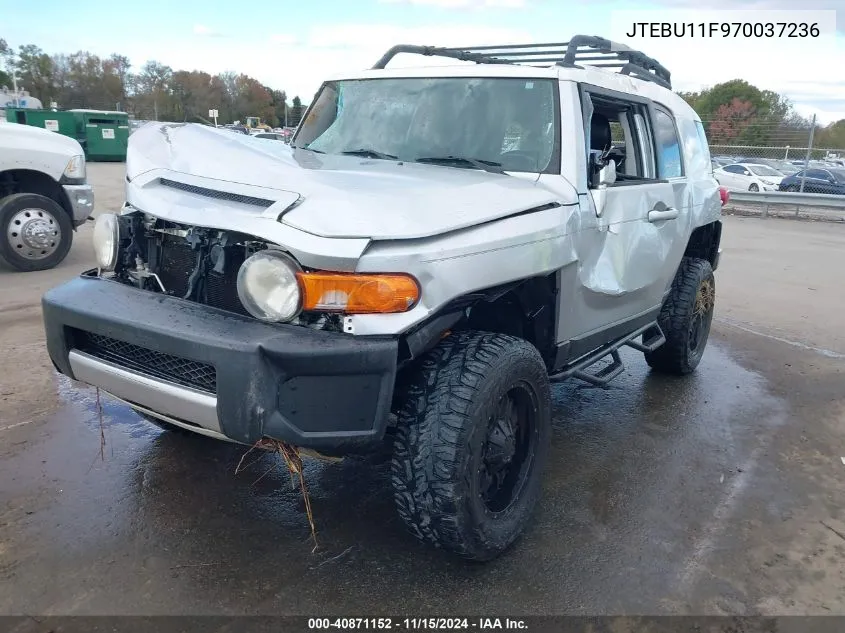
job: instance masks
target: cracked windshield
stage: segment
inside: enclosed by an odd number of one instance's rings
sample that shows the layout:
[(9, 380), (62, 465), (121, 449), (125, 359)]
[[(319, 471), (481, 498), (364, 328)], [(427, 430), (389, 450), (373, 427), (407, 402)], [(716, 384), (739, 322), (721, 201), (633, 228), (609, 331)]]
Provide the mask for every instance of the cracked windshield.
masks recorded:
[(554, 140), (557, 132), (554, 82), (549, 80), (497, 78), (403, 78), (330, 82), (324, 85), (294, 144), (320, 153), (360, 155), (375, 158), (448, 164), (460, 167), (499, 168), (507, 171), (549, 173), (557, 168), (553, 158)]

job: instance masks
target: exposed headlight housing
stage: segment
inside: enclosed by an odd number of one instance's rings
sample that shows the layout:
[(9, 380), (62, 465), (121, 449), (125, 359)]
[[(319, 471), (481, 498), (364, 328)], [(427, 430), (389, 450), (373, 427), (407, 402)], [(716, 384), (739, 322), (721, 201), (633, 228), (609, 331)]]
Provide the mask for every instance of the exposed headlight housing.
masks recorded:
[(86, 163), (84, 155), (76, 155), (71, 158), (66, 167), (63, 173), (64, 178), (73, 181), (84, 181), (86, 178)]
[(98, 266), (103, 271), (113, 271), (117, 263), (119, 250), (120, 232), (118, 217), (114, 214), (107, 213), (97, 217), (93, 231), (93, 245)]
[(296, 261), (281, 251), (267, 249), (254, 254), (243, 263), (238, 273), (237, 282), (238, 295), (246, 310), (257, 319), (268, 322), (283, 322), (290, 321), (298, 315), (302, 306), (302, 294), (297, 276), (301, 270)]

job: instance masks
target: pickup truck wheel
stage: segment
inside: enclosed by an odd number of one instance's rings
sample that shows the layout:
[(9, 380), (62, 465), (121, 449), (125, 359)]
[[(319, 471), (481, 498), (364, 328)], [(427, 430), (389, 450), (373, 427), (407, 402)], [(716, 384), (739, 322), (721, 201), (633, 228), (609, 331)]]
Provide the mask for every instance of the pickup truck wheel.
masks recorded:
[(658, 321), (667, 341), (655, 351), (645, 354), (647, 362), (653, 369), (666, 373), (681, 375), (688, 374), (695, 370), (701, 359), (709, 337), (715, 305), (715, 281), (711, 265), (707, 260), (692, 258), (684, 258), (677, 272), (669, 295), (661, 311)]
[(56, 266), (66, 257), (72, 242), (73, 227), (69, 216), (61, 206), (51, 199), (37, 194), (23, 193), (11, 195), (0, 200), (0, 258), (13, 268), (25, 272), (50, 269)]
[(551, 430), (551, 394), (546, 367), (538, 351), (530, 343), (516, 337), (484, 332), (454, 332), (424, 357), (406, 384), (404, 401), (400, 404), (391, 473), (398, 513), (415, 537), (472, 560), (488, 561), (506, 550), (523, 532), (540, 497), (542, 473), (547, 456)]

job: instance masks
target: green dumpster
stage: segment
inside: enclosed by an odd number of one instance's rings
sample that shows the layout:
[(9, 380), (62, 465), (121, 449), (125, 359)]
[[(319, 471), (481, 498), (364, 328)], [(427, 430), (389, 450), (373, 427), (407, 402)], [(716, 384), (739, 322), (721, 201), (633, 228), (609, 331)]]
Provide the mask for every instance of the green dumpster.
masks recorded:
[(125, 161), (129, 134), (129, 127), (128, 114), (123, 112), (109, 111), (85, 110), (76, 109), (67, 111), (76, 115), (78, 123), (85, 140), (84, 146), (87, 159), (93, 161)]
[(71, 112), (39, 109), (7, 108), (6, 113), (7, 121), (43, 128), (71, 137), (81, 142), (83, 136), (76, 115)]

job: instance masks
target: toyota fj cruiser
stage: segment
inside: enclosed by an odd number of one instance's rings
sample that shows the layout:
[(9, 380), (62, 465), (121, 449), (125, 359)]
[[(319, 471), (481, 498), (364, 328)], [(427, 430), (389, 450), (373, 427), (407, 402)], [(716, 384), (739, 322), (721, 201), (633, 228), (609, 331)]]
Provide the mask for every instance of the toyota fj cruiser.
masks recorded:
[[(192, 124), (150, 124), (134, 133), (128, 150), (125, 205), (119, 214), (100, 215), (93, 231), (98, 268), (46, 293), (42, 303), (49, 351), (58, 371), (115, 395), (151, 421), (247, 445), (269, 439), (335, 456), (363, 451), (385, 440), (392, 442), (392, 479), (398, 512), (416, 537), (471, 559), (489, 560), (503, 551), (522, 533), (538, 500), (551, 434), (550, 382), (573, 378), (602, 386), (621, 372), (620, 347), (639, 349), (653, 370), (684, 375), (696, 369), (706, 345), (714, 307), (714, 275), (719, 259), (721, 200), (700, 118), (671, 88), (669, 71), (646, 55), (597, 37), (577, 36), (566, 44), (448, 49), (397, 45), (369, 71), (324, 82), (289, 147)], [(398, 53), (441, 56), (475, 64), (387, 70), (386, 65)]]

